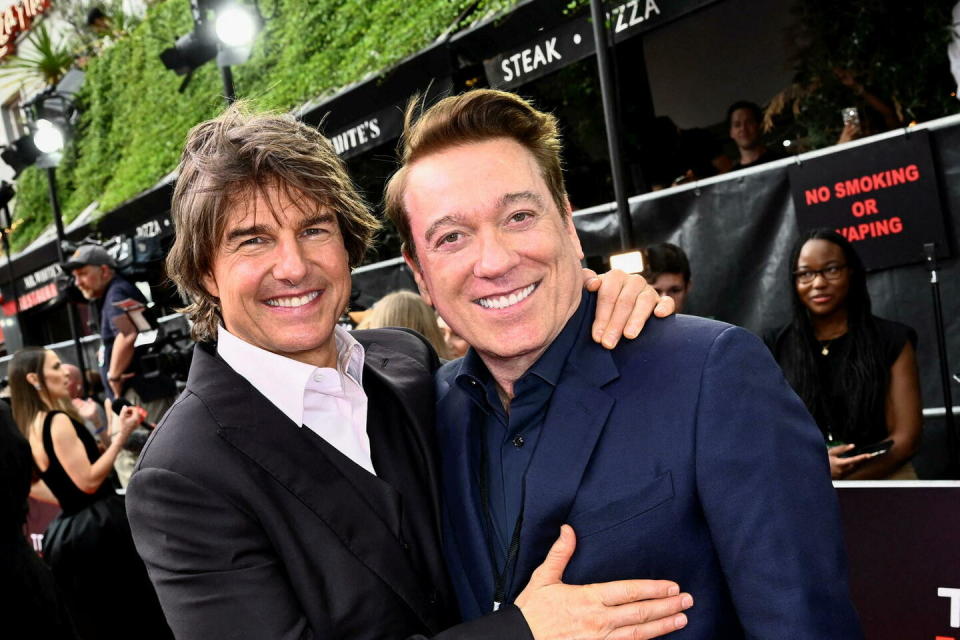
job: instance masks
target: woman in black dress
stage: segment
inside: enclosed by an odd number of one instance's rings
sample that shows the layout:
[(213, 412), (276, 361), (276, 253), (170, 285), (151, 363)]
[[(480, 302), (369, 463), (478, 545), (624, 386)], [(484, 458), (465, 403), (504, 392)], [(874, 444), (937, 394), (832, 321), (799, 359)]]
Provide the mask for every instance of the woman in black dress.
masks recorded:
[(0, 401), (0, 591), (3, 595), (4, 613), (1, 624), (4, 631), (14, 637), (73, 639), (76, 635), (50, 571), (28, 543), (24, 533), (28, 505), (27, 498), (30, 490), (34, 467), (30, 446), (21, 434), (13, 420), (10, 408), (5, 401)]
[[(778, 332), (770, 347), (792, 386), (805, 403), (825, 435), (833, 479), (917, 479), (909, 461), (919, 448), (922, 424), (921, 404), (915, 348), (917, 333), (905, 325), (873, 316), (863, 265), (851, 244), (839, 234), (825, 228), (806, 233), (794, 247), (789, 265), (794, 312), (793, 321)], [(886, 453), (840, 457), (858, 445), (868, 445), (892, 439), (893, 443)]]
[(37, 473), (60, 502), (62, 512), (50, 525), (44, 537), (43, 553), (64, 596), (80, 638), (171, 638), (143, 564), (135, 550), (126, 518), (123, 497), (117, 494), (113, 463), (124, 442), (139, 422), (134, 408), (126, 407), (115, 421), (108, 446), (102, 452), (86, 428), (70, 416), (68, 382), (57, 355), (49, 350), (30, 348), (16, 353), (10, 365), (9, 376), (14, 419), (29, 444)]

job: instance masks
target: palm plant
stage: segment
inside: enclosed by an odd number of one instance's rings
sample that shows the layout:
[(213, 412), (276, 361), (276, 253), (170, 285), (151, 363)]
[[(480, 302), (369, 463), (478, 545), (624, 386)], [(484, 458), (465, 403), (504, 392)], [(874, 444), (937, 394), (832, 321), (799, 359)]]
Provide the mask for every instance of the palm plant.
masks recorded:
[(68, 45), (55, 43), (45, 25), (41, 24), (31, 32), (27, 39), (28, 47), (24, 47), (25, 53), (12, 56), (4, 63), (0, 64), (0, 79), (7, 80), (1, 86), (5, 87), (14, 84), (24, 85), (42, 83), (47, 86), (55, 86), (71, 68), (75, 61)]

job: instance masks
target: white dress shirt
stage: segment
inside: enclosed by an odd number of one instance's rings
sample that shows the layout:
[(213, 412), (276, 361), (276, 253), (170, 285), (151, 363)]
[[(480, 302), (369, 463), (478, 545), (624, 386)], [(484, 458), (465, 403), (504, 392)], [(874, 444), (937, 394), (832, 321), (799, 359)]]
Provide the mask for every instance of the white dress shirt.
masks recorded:
[(375, 475), (366, 428), (367, 398), (362, 387), (363, 348), (344, 328), (337, 326), (334, 333), (338, 353), (336, 369), (305, 364), (252, 345), (232, 334), (221, 325), (218, 332), (217, 354), (232, 368), (248, 381), (298, 426), (306, 426), (358, 465)]

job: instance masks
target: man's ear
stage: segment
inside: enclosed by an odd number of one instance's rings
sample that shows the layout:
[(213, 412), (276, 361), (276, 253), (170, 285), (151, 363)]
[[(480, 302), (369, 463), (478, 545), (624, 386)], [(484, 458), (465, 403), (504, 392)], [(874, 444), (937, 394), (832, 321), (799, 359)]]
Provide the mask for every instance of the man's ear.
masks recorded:
[(402, 249), (402, 254), (405, 262), (412, 272), (419, 291), (421, 296), (428, 305), (434, 306), (428, 288), (425, 283), (419, 263), (415, 257), (411, 256), (405, 243)]
[(219, 290), (215, 277), (210, 273), (206, 273), (201, 279), (201, 283), (206, 292), (211, 296), (215, 298), (219, 298)]
[(565, 206), (565, 215), (564, 220), (566, 224), (566, 231), (574, 246), (578, 259), (582, 261), (584, 256), (572, 217), (572, 207), (568, 197), (564, 196)]

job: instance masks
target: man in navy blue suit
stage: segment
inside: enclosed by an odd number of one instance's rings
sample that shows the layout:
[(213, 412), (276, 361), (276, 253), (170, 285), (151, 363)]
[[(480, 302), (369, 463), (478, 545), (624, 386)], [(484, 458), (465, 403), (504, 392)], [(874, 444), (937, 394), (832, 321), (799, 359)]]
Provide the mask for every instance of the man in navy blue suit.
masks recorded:
[(443, 459), (444, 551), (464, 616), (475, 618), (516, 598), (560, 530), (566, 543), (577, 546), (564, 578), (579, 583), (643, 577), (674, 579), (697, 600), (686, 627), (674, 635), (687, 638), (861, 638), (849, 593), (838, 509), (820, 433), (760, 341), (744, 330), (714, 321), (680, 315), (649, 322), (640, 337), (607, 352), (588, 335), (596, 298), (580, 291), (581, 252), (563, 182), (556, 120), (510, 93), (481, 90), (442, 100), (417, 118), (408, 110), (402, 166), (387, 188), (387, 210), (405, 242), (405, 256), (423, 295), (472, 347), (464, 358), (447, 364), (438, 375), (438, 426)]

